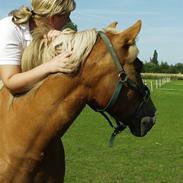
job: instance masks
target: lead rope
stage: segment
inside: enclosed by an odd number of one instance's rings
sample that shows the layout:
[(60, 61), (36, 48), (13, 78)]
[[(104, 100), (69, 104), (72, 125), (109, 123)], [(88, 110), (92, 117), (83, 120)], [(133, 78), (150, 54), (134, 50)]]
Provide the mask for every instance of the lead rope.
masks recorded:
[(121, 124), (116, 127), (115, 128), (115, 129), (111, 136), (109, 140), (109, 147), (112, 147), (114, 143), (115, 139), (116, 136), (123, 131), (126, 127), (123, 123), (119, 123)]
[(115, 139), (116, 136), (123, 131), (126, 127), (126, 124), (125, 126), (122, 122), (121, 124), (117, 119), (116, 122), (117, 126), (115, 127), (110, 119), (106, 113), (102, 111), (100, 111), (100, 114), (107, 120), (109, 124), (114, 130), (110, 137), (109, 142), (109, 147), (112, 147), (114, 143)]

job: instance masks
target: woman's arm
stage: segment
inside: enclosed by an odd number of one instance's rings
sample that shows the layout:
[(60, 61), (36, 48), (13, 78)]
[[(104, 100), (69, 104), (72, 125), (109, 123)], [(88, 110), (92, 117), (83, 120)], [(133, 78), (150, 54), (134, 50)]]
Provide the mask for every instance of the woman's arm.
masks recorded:
[(21, 70), (20, 66), (12, 65), (8, 65), (0, 66), (0, 76), (5, 86), (9, 89), (12, 94), (21, 93), (26, 91), (30, 89), (38, 82), (45, 78), (48, 74), (53, 73), (59, 72), (70, 73), (75, 69), (73, 66), (69, 66), (67, 61), (71, 55), (71, 53), (64, 53), (55, 57), (49, 62), (43, 64), (31, 70), (25, 72), (21, 72)]

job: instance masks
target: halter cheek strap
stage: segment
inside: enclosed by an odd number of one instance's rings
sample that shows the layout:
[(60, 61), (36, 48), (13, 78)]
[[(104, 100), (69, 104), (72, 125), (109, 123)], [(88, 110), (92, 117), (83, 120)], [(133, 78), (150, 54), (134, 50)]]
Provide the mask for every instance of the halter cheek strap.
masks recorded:
[(117, 101), (119, 97), (121, 91), (124, 85), (127, 81), (127, 77), (123, 68), (120, 63), (120, 61), (115, 51), (111, 42), (104, 32), (100, 31), (98, 33), (100, 37), (101, 37), (104, 42), (107, 49), (111, 55), (112, 58), (117, 68), (118, 72), (119, 79), (116, 85), (115, 89), (111, 98), (107, 105), (103, 108), (96, 108), (95, 111), (100, 112), (100, 114), (104, 116), (104, 118), (108, 121), (110, 126), (113, 128), (114, 128), (114, 132), (113, 132), (109, 141), (109, 145), (112, 146), (113, 143), (117, 134), (118, 134), (126, 128), (126, 125), (123, 123), (117, 120), (116, 121), (117, 126), (115, 127), (112, 123), (106, 112), (107, 111), (113, 107)]
[[(115, 90), (110, 100), (106, 106), (102, 109), (96, 109), (96, 111), (100, 112), (104, 112), (113, 107), (113, 106), (116, 102), (123, 86), (126, 81), (127, 81), (127, 77), (123, 68), (120, 63), (119, 59), (109, 39), (104, 32), (100, 31), (98, 33), (100, 37), (101, 37), (104, 42), (107, 49), (111, 55), (112, 58), (118, 70), (119, 76), (118, 74), (119, 78), (119, 79), (117, 84), (115, 88)], [(122, 77), (123, 75), (123, 79)]]

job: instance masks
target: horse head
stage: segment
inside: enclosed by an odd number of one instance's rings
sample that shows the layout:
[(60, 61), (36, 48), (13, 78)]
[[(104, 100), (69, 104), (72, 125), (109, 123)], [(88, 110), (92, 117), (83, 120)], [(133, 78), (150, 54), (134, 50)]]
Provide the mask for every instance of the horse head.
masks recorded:
[(141, 21), (137, 21), (134, 25), (125, 30), (120, 32), (115, 30), (116, 23), (112, 23), (104, 32), (99, 32), (96, 43), (85, 64), (84, 69), (85, 86), (88, 87), (89, 95), (88, 103), (93, 109), (102, 113), (103, 114), (106, 112), (112, 116), (117, 121), (117, 127), (115, 128), (114, 135), (115, 135), (127, 127), (129, 127), (133, 135), (140, 137), (145, 136), (155, 123), (156, 110), (150, 96), (150, 91), (144, 84), (141, 77), (141, 72), (144, 64), (137, 58), (138, 50), (135, 43), (136, 38), (141, 28)]

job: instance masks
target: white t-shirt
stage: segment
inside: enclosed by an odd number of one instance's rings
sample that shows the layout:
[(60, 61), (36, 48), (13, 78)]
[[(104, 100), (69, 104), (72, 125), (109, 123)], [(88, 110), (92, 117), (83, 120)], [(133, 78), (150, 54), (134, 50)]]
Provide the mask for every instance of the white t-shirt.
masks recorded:
[(29, 25), (28, 23), (17, 26), (12, 21), (12, 17), (10, 16), (11, 17), (6, 17), (0, 20), (0, 65), (20, 65), (20, 63), (23, 51), (28, 45), (30, 42), (32, 38), (31, 33), (30, 35)]

